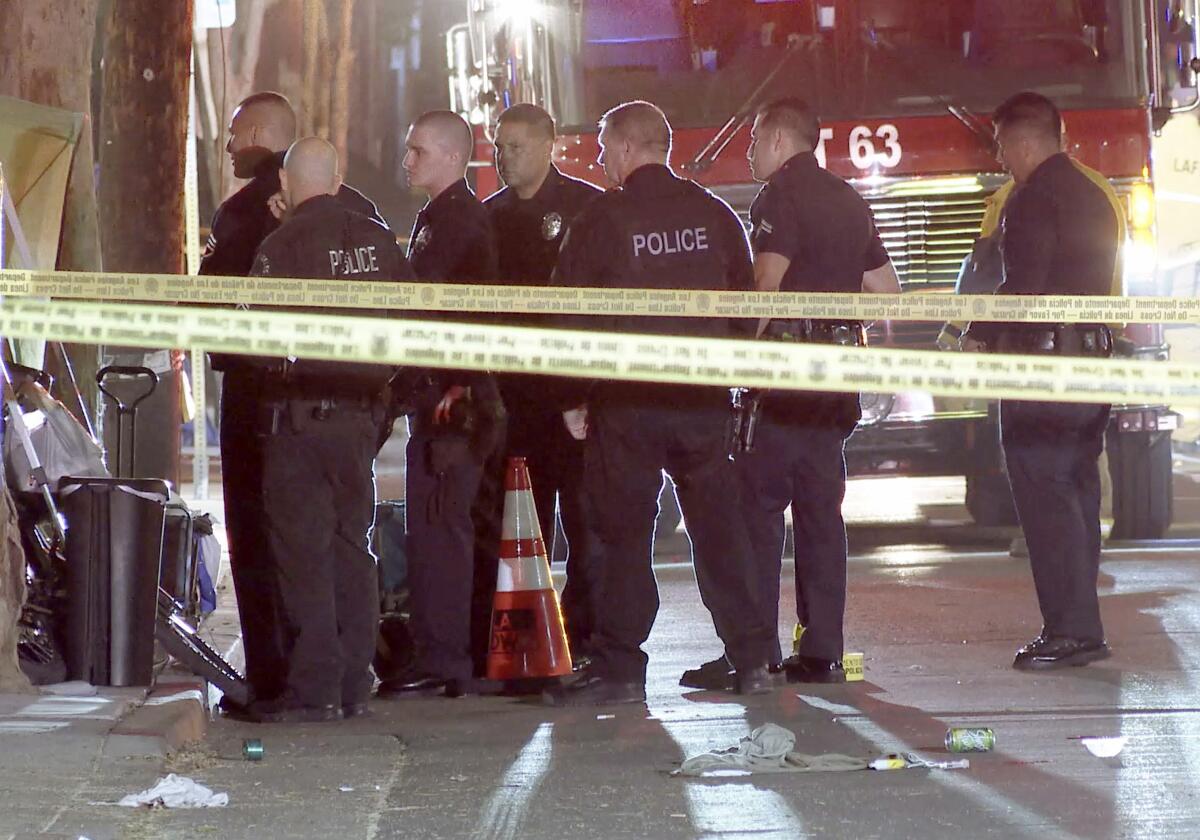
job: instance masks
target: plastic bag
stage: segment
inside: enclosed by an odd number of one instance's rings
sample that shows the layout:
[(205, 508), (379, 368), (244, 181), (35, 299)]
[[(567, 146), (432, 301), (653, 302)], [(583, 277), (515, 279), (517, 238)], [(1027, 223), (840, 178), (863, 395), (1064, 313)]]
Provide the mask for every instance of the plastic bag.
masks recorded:
[[(100, 446), (60, 402), (56, 400), (38, 383), (28, 382), (21, 385), (18, 392), (21, 405), (29, 408), (22, 413), (35, 453), (43, 468), (52, 491), (63, 476), (109, 477)], [(9, 485), (14, 491), (25, 492), (37, 491), (38, 487), (30, 470), (29, 460), (17, 434), (5, 434), (3, 444), (6, 473)], [(9, 417), (9, 424), (20, 422), (20, 418)]]

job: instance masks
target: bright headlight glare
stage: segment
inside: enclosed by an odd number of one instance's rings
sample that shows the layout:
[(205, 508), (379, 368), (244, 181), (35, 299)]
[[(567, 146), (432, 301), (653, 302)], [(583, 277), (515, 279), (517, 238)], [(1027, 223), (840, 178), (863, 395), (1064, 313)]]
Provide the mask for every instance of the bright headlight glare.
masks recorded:
[(1133, 228), (1139, 230), (1149, 230), (1154, 226), (1155, 218), (1155, 198), (1153, 189), (1148, 183), (1140, 182), (1133, 185), (1128, 197), (1130, 223)]
[(1155, 243), (1151, 232), (1142, 230), (1135, 230), (1126, 242), (1124, 250), (1124, 267), (1126, 276), (1133, 278), (1142, 277), (1154, 274), (1157, 267), (1157, 255)]
[(501, 17), (507, 20), (527, 20), (532, 17), (541, 5), (540, 0), (497, 0), (494, 7)]

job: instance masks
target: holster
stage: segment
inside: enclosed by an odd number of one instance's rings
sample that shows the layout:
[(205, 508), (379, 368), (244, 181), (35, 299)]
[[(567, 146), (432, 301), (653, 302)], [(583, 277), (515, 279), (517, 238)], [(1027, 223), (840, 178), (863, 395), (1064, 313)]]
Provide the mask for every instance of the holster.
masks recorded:
[(1112, 355), (1113, 339), (1110, 329), (1104, 325), (1059, 324), (1055, 325), (1016, 325), (1000, 331), (989, 349), (999, 353), (1072, 356), (1079, 357), (1108, 357)]

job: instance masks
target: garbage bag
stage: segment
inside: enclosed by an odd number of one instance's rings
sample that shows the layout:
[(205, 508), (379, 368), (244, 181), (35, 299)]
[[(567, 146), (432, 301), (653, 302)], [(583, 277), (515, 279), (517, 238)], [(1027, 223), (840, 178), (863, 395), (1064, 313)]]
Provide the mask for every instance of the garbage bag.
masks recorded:
[[(85, 476), (108, 477), (109, 473), (104, 463), (102, 448), (60, 402), (56, 400), (40, 385), (34, 382), (26, 382), (19, 387), (18, 394), (21, 405), (29, 408), (22, 414), (36, 454), (52, 489), (63, 476)], [(36, 491), (38, 487), (34, 480), (27, 455), (18, 435), (10, 430), (3, 440), (5, 466), (9, 487), (18, 492)], [(20, 418), (9, 418), (9, 424), (20, 422)]]

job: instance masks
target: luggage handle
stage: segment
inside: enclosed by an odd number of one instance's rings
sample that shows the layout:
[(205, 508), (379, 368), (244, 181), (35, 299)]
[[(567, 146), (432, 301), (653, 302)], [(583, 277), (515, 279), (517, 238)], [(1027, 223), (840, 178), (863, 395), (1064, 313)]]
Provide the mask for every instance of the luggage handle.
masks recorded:
[[(108, 365), (99, 369), (95, 376), (98, 389), (116, 404), (118, 415), (116, 461), (117, 471), (121, 472), (122, 458), (123, 417), (130, 417), (129, 445), (131, 454), (129, 468), (130, 476), (135, 472), (136, 443), (136, 413), (138, 406), (154, 392), (159, 380), (158, 374), (150, 368), (141, 366)], [(115, 394), (105, 387), (105, 381), (111, 375), (124, 375), (147, 380), (150, 386), (129, 403), (125, 403)]]

